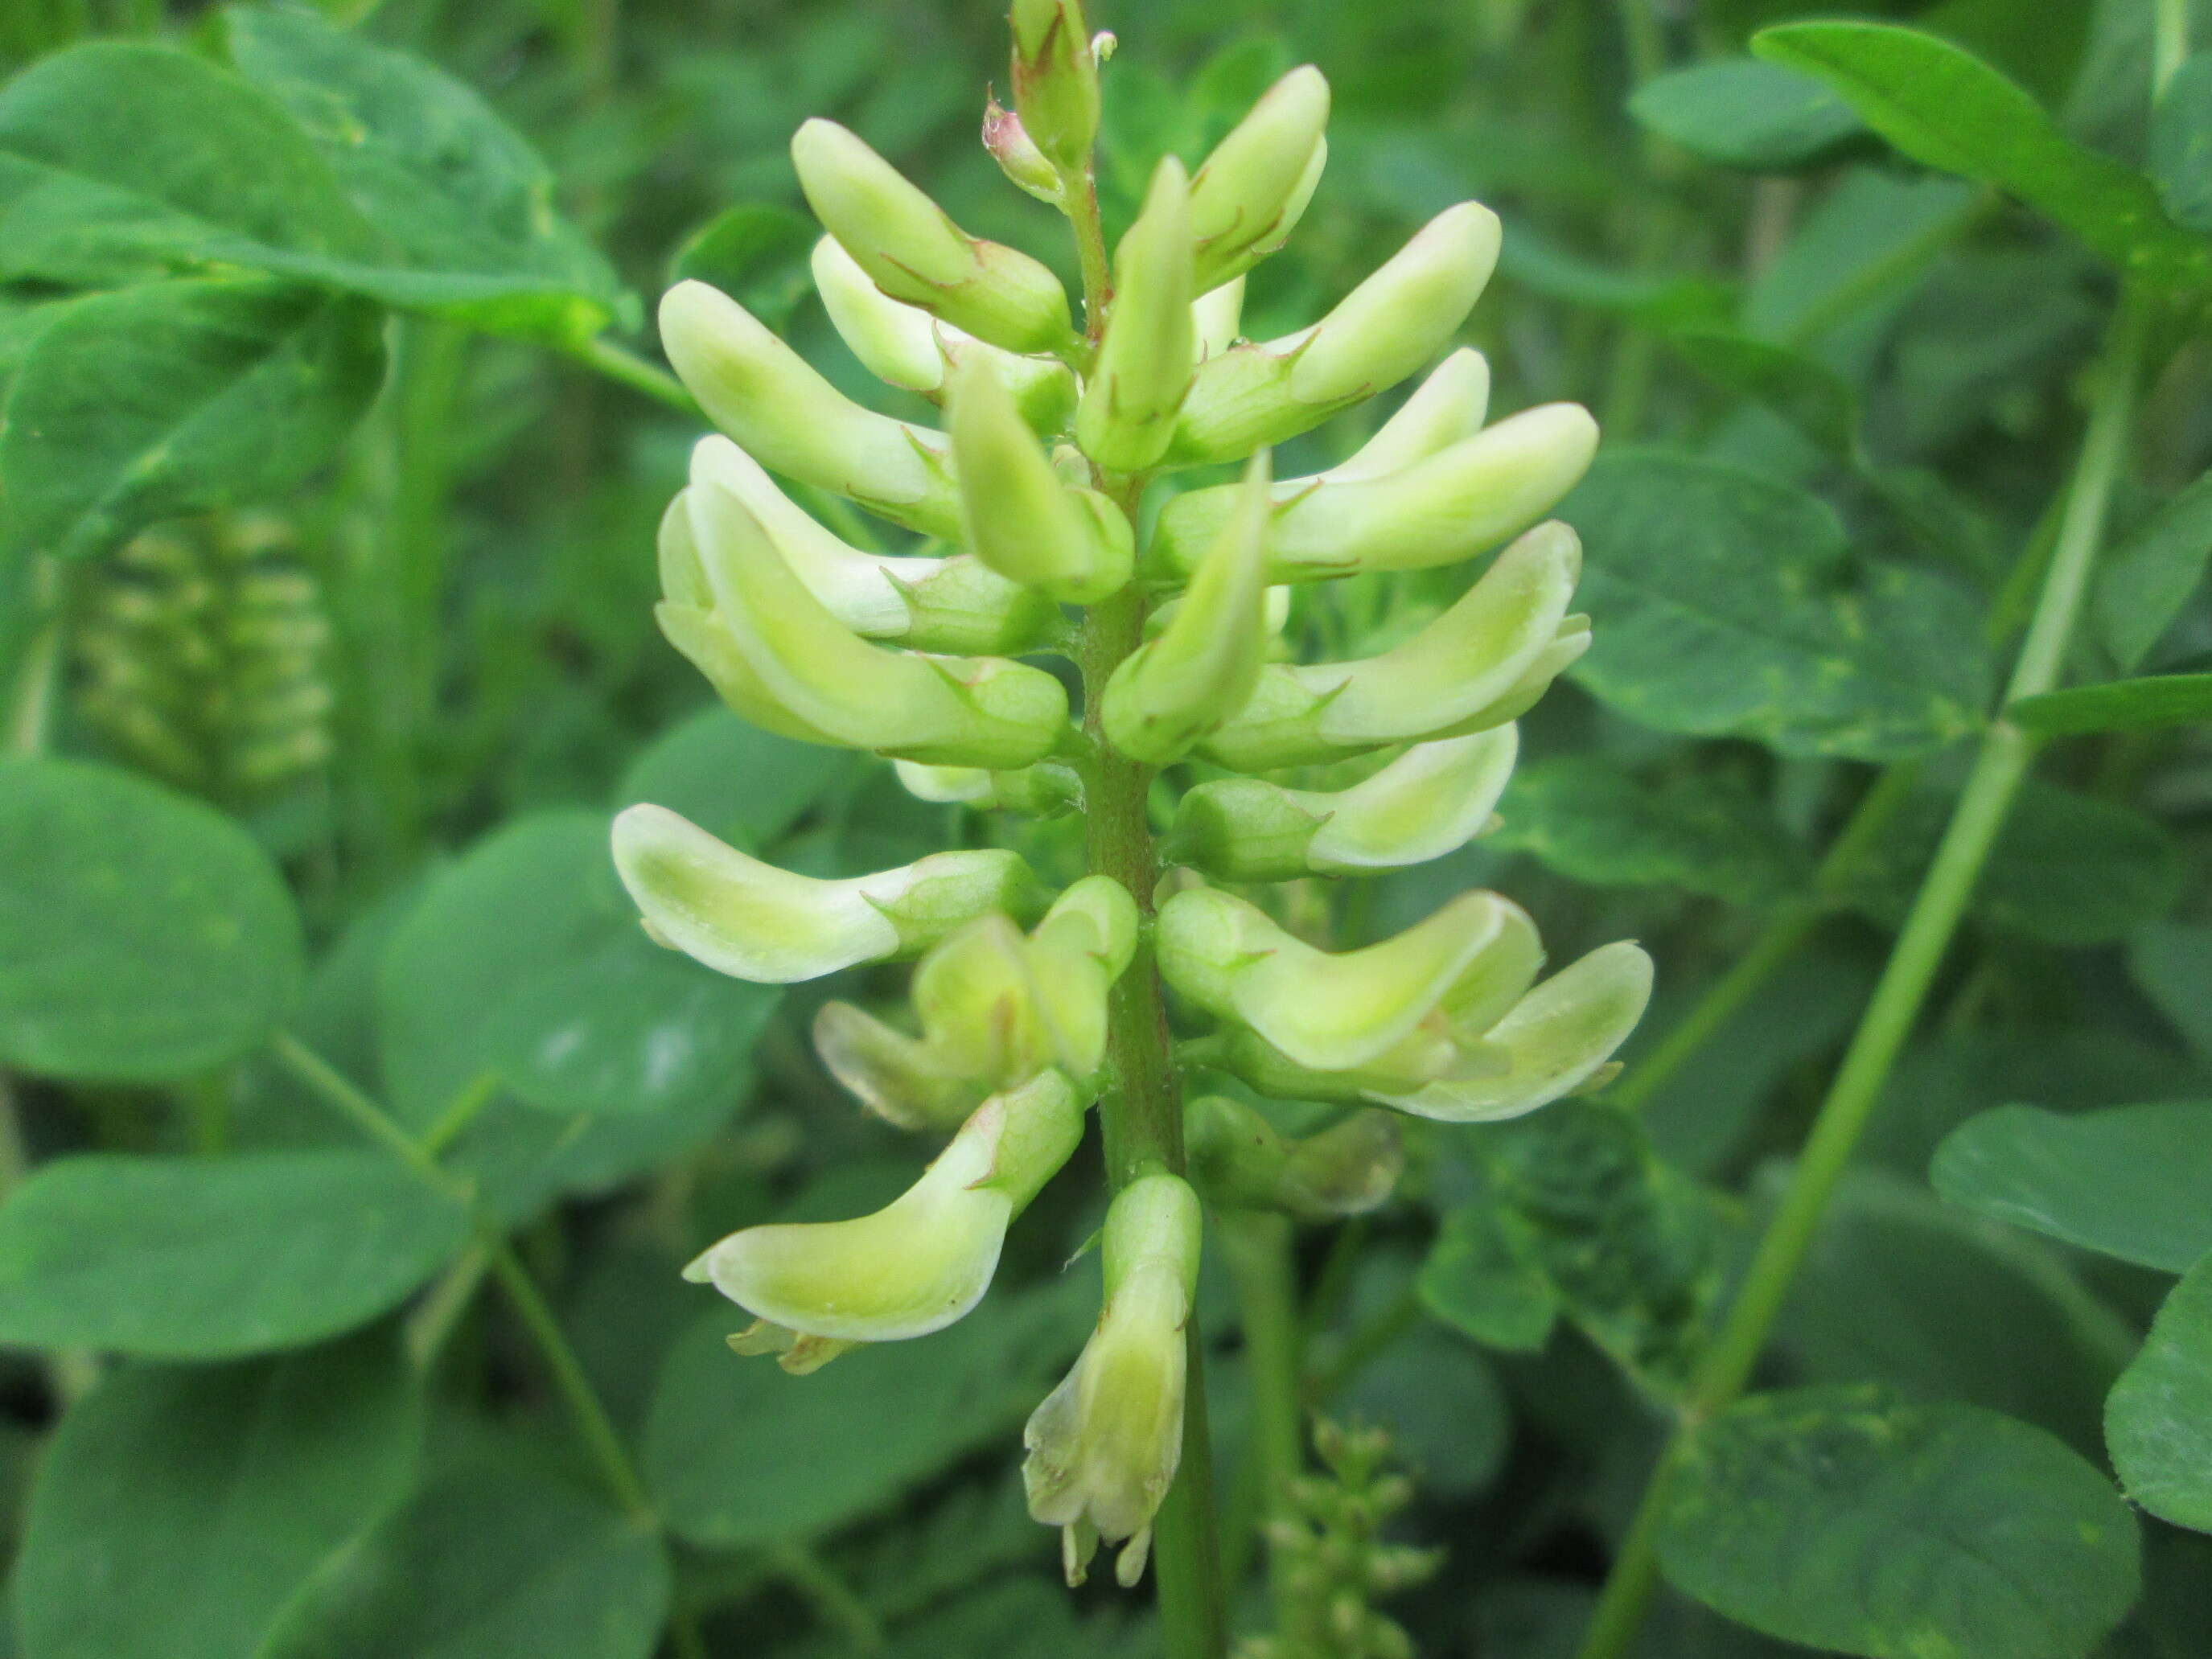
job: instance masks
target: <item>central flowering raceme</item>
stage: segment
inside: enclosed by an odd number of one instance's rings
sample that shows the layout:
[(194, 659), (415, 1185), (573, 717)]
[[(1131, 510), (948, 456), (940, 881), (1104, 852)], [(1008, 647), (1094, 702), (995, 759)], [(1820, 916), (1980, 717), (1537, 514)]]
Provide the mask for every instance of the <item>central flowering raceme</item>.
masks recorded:
[[(972, 848), (837, 880), (780, 871), (653, 805), (616, 820), (614, 860), (653, 938), (727, 975), (776, 984), (914, 958), (910, 1022), (831, 1000), (813, 1027), (824, 1064), (873, 1113), (945, 1143), (910, 1189), (880, 1212), (848, 1221), (750, 1227), (717, 1243), (687, 1269), (755, 1316), (732, 1344), (804, 1373), (862, 1344), (922, 1338), (977, 1307), (1014, 1222), (1079, 1144), (1092, 1103), (1107, 1120), (1113, 1196), (1102, 1235), (1104, 1311), (1077, 1364), (1029, 1422), (1030, 1508), (1063, 1533), (1071, 1581), (1102, 1539), (1122, 1545), (1116, 1576), (1133, 1583), (1179, 1464), (1203, 1206), (1329, 1219), (1386, 1202), (1401, 1164), (1395, 1113), (1450, 1122), (1493, 1121), (1601, 1084), (1649, 995), (1650, 963), (1633, 944), (1607, 945), (1553, 975), (1529, 916), (1498, 894), (1466, 891), (1394, 938), (1332, 952), (1293, 934), (1258, 883), (1372, 875), (1442, 857), (1489, 829), (1518, 751), (1515, 720), (1590, 643), (1573, 603), (1581, 548), (1547, 513), (1587, 468), (1597, 434), (1580, 407), (1546, 404), (1491, 422), (1486, 362), (1455, 343), (1498, 258), (1498, 222), (1478, 203), (1448, 208), (1310, 327), (1262, 342), (1240, 337), (1243, 272), (1287, 240), (1322, 177), (1328, 87), (1310, 66), (1285, 76), (1193, 173), (1166, 157), (1110, 256), (1099, 233), (1091, 173), (1102, 55), (1073, 0), (1019, 0), (1012, 14), (1014, 111), (988, 106), (983, 141), (1012, 181), (1074, 223), (1088, 283), (1081, 327), (1057, 276), (1028, 253), (969, 235), (854, 133), (819, 119), (799, 129), (792, 152), (804, 192), (827, 230), (811, 265), (829, 317), (865, 367), (942, 408), (941, 429), (890, 418), (849, 399), (732, 298), (695, 281), (669, 291), (659, 316), (668, 358), (714, 423), (659, 530), (662, 630), (739, 715), (786, 738), (877, 754), (921, 799), (1090, 822), (1094, 863), (1057, 891), (1014, 851)], [(1283, 636), (1292, 586), (1424, 569), (1488, 557), (1456, 601), (1377, 655), (1300, 664)], [(1436, 364), (1356, 452), (1310, 476), (1277, 477), (1270, 450)], [(780, 479), (838, 495), (920, 538), (896, 554), (854, 547), (796, 504)], [(1249, 1095), (1344, 1105), (1339, 1121), (1301, 1141), (1283, 1136)], [(1137, 507), (1156, 478), (1226, 463), (1236, 476), (1167, 495), (1144, 537)], [(1082, 704), (1040, 659), (1081, 660)], [(1168, 1102), (1180, 1066), (1218, 1085)], [(1163, 981), (1185, 1031), (1168, 1054)]]

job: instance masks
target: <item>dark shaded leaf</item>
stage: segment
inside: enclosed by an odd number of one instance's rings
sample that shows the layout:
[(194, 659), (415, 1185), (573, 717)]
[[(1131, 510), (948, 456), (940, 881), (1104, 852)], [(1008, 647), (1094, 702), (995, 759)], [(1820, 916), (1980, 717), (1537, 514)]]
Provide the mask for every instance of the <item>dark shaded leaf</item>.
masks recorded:
[(1843, 527), (1826, 504), (1794, 487), (1747, 472), (1654, 449), (1603, 456), (1560, 511), (1583, 537), (1588, 564), (1578, 600), (1593, 616), (1595, 646), (1570, 674), (1622, 716), (1662, 731), (1754, 738), (1786, 754), (1884, 759), (1929, 751), (1975, 729), (1986, 675), (1968, 600), (1949, 584), (1916, 567), (1850, 562)]
[(2094, 592), (2093, 616), (2100, 641), (2122, 670), (2134, 670), (2146, 659), (2203, 580), (2208, 560), (2212, 558), (2212, 473), (2204, 474), (2173, 496), (2101, 562)]
[(1888, 1659), (2001, 1654), (2010, 1659), (2086, 1659), (2124, 1615), (2139, 1588), (2139, 1546), (2134, 1518), (2097, 1469), (2045, 1433), (1995, 1413), (1960, 1405), (1904, 1405), (1876, 1389), (1821, 1389), (1748, 1397), (1691, 1433), (1686, 1458), (1668, 1483), (1658, 1548), (1674, 1585), (1753, 1628), (1826, 1651)]
[(362, 1337), (276, 1360), (189, 1368), (127, 1367), (109, 1376), (63, 1419), (33, 1495), (14, 1579), (17, 1628), (28, 1659), (236, 1659), (253, 1653), (301, 1588), (402, 1498), (413, 1471), (419, 1431), (419, 1399), (396, 1344), (383, 1337)]
[(2201, 233), (2212, 233), (2212, 52), (2199, 52), (2180, 65), (2159, 96), (2151, 123), (2148, 167), (2166, 213), (2179, 224)]
[(256, 1659), (649, 1659), (658, 1643), (670, 1595), (670, 1568), (652, 1531), (600, 1498), (510, 1460), (478, 1459), (449, 1465), (401, 1510), (331, 1560), (256, 1652)]
[(1672, 777), (1650, 786), (1637, 783), (1618, 763), (1596, 755), (1573, 755), (1518, 767), (1498, 807), (1504, 823), (1486, 839), (1491, 848), (1526, 852), (1570, 878), (1598, 885), (1673, 885), (1742, 905), (1770, 902), (1801, 890), (1809, 876), (1809, 860), (1763, 802), (1735, 781), (1714, 775)]

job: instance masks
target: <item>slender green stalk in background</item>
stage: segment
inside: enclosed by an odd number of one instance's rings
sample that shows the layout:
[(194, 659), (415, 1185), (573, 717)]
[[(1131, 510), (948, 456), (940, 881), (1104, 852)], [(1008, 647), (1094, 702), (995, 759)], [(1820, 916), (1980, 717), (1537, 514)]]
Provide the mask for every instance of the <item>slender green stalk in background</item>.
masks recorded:
[[(2001, 708), (1984, 738), (1958, 803), (1867, 1009), (1730, 1308), (1691, 1386), (1678, 1426), (1661, 1455), (1607, 1582), (1581, 1652), (1582, 1659), (1621, 1659), (1636, 1634), (1659, 1577), (1656, 1540), (1669, 1479), (1695, 1429), (1736, 1399), (1747, 1383), (1899, 1053), (1912, 1031), (1989, 855), (2038, 750), (2037, 740), (2004, 718)], [(2147, 299), (2132, 289), (2124, 295), (2099, 363), (2094, 401), (2067, 492), (2053, 553), (2004, 700), (2005, 704), (2056, 687), (2099, 551), (2112, 488), (2124, 463), (2152, 318)]]
[[(270, 1054), (293, 1075), (375, 1143), (392, 1152), (434, 1189), (475, 1209), (478, 1243), (472, 1255), (497, 1279), (572, 1416), (581, 1443), (616, 1503), (637, 1523), (657, 1533), (665, 1530), (617, 1429), (544, 1294), (501, 1230), (474, 1202), (467, 1184), (446, 1170), (386, 1109), (313, 1048), (289, 1032), (281, 1032), (270, 1042)], [(682, 1607), (672, 1614), (671, 1639), (684, 1659), (698, 1659), (707, 1651), (690, 1612)], [(445, 1333), (440, 1328), (426, 1345), (432, 1353)], [(410, 1352), (419, 1357), (425, 1350), (423, 1341), (410, 1340)]]
[[(1292, 1251), (1292, 1229), (1289, 1217), (1259, 1212), (1231, 1212), (1222, 1214), (1218, 1227), (1222, 1254), (1235, 1288), (1250, 1400), (1249, 1429), (1223, 1526), (1224, 1573), (1226, 1583), (1241, 1583), (1261, 1528), (1279, 1508), (1286, 1486), (1301, 1468), (1303, 1443), (1303, 1336)], [(1270, 1558), (1279, 1626), (1284, 1613), (1280, 1565)]]

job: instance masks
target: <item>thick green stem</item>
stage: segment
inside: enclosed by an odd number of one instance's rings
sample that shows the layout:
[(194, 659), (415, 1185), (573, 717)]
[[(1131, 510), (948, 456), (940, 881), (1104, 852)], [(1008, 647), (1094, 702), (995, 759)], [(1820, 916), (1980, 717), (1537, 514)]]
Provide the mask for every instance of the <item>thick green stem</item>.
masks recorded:
[[(1139, 948), (1110, 994), (1108, 1061), (1110, 1083), (1098, 1106), (1109, 1183), (1117, 1191), (1144, 1173), (1185, 1170), (1181, 1102), (1163, 995), (1150, 940), (1158, 862), (1146, 813), (1152, 770), (1121, 755), (1105, 739), (1098, 714), (1107, 678), (1141, 639), (1144, 598), (1133, 587), (1089, 609), (1080, 652), (1090, 758), (1085, 802), (1087, 870), (1111, 876), (1133, 894), (1145, 919)], [(1202, 1352), (1194, 1320), (1190, 1322), (1182, 1451), (1176, 1480), (1156, 1518), (1152, 1553), (1168, 1659), (1215, 1659), (1227, 1650), (1225, 1608), (1206, 1420)]]
[[(1671, 1475), (1695, 1429), (1735, 1400), (1747, 1382), (1899, 1053), (1914, 1027), (2014, 797), (2035, 757), (2036, 741), (1999, 714), (1987, 731), (1957, 805), (1887, 965), (1729, 1312), (1694, 1378), (1678, 1425), (1659, 1462), (1600, 1601), (1580, 1659), (1620, 1659), (1633, 1639), (1659, 1577), (1656, 1539)], [(2124, 457), (2151, 317), (2145, 298), (2132, 291), (2124, 296), (2100, 363), (2096, 398), (2069, 485), (2057, 543), (2004, 701), (2041, 693), (2056, 686), (2100, 544), (2110, 496)]]
[[(1109, 996), (1108, 1085), (1098, 1106), (1109, 1183), (1117, 1192), (1145, 1172), (1185, 1170), (1181, 1094), (1164, 1001), (1152, 949), (1153, 892), (1160, 871), (1147, 813), (1152, 769), (1121, 755), (1105, 738), (1101, 714), (1104, 690), (1115, 669), (1140, 645), (1146, 611), (1145, 594), (1133, 585), (1086, 610), (1079, 651), (1087, 752), (1085, 808), (1088, 872), (1111, 876), (1134, 897), (1143, 920), (1136, 953)], [(1188, 1356), (1182, 1449), (1176, 1478), (1155, 1518), (1152, 1557), (1166, 1659), (1219, 1659), (1227, 1650), (1226, 1601), (1213, 1485), (1202, 1346), (1195, 1317), (1185, 1326)], [(1070, 192), (1069, 212), (1084, 272), (1086, 328), (1093, 345), (1102, 336), (1112, 294), (1097, 202), (1086, 170), (1080, 191)], [(1097, 482), (1135, 523), (1145, 481), (1139, 477), (1099, 476)]]
[[(1261, 1528), (1279, 1510), (1286, 1487), (1301, 1467), (1303, 1443), (1302, 1334), (1294, 1270), (1291, 1223), (1286, 1216), (1255, 1212), (1222, 1213), (1216, 1229), (1236, 1291), (1251, 1401), (1249, 1428), (1224, 1530), (1224, 1578), (1229, 1583), (1239, 1582)], [(1280, 1628), (1285, 1613), (1282, 1565), (1271, 1559), (1270, 1577)]]

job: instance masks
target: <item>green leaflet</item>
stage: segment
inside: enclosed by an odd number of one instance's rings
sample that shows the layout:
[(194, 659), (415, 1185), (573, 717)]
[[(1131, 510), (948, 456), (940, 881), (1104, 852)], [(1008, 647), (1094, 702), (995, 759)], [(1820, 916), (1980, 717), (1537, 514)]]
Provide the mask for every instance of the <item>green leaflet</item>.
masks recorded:
[(42, 549), (70, 558), (100, 554), (155, 520), (220, 507), (261, 502), (289, 489), (328, 459), (368, 407), (384, 376), (381, 319), (373, 306), (287, 282), (210, 278), (147, 283), (64, 303), (28, 345), (0, 404), (0, 563)]
[(236, 1059), (262, 1042), (286, 1013), (301, 975), (300, 924), (278, 872), (243, 829), (206, 806), (110, 768), (68, 760), (0, 758), (0, 1062), (72, 1081), (161, 1082), (186, 1077)]
[(772, 330), (784, 330), (799, 305), (815, 292), (808, 257), (821, 232), (811, 217), (787, 207), (765, 204), (740, 204), (726, 209), (690, 234), (670, 257), (666, 275), (669, 285), (688, 279), (702, 280), (733, 297)]
[(27, 1659), (234, 1659), (252, 1653), (302, 1586), (402, 1498), (416, 1465), (420, 1403), (396, 1344), (382, 1335), (361, 1337), (279, 1359), (218, 1366), (131, 1366), (115, 1371), (67, 1414), (54, 1438), (30, 1507), (14, 1579), (17, 1627)]
[(2132, 671), (2144, 661), (2198, 586), (2212, 554), (2212, 473), (2207, 473), (2171, 497), (2151, 519), (2112, 550), (2100, 565), (2093, 597), (2092, 618), (2101, 642), (2121, 668)]
[(2180, 65), (2160, 97), (2152, 117), (2148, 167), (2166, 213), (2175, 222), (2198, 233), (2212, 233), (2212, 52), (2200, 52)]
[[(1974, 911), (1987, 923), (2057, 945), (2079, 946), (2112, 942), (2172, 907), (2183, 876), (2179, 849), (2164, 825), (2134, 808), (2031, 780), (2022, 788), (1975, 891)], [(1887, 923), (1899, 920), (1949, 818), (1950, 799), (1942, 791), (1925, 790), (1916, 795), (1881, 842), (1857, 863), (1844, 894), (1857, 907)]]
[(2101, 1401), (2128, 1357), (2135, 1335), (2126, 1322), (2084, 1288), (2045, 1243), (1943, 1205), (1917, 1183), (1872, 1169), (1856, 1171), (1839, 1189), (1778, 1326), (1774, 1347), (1795, 1382), (1880, 1384), (1913, 1401), (1960, 1401), (2023, 1419), (2062, 1438), (2086, 1456), (2096, 1455)]
[(617, 808), (647, 800), (676, 811), (722, 840), (756, 854), (785, 834), (821, 796), (853, 777), (858, 769), (850, 753), (786, 738), (762, 730), (716, 705), (669, 729), (641, 753), (623, 777), (614, 805)]
[(1754, 171), (1780, 170), (1804, 163), (1861, 129), (1859, 119), (1843, 100), (1816, 79), (1766, 62), (1730, 58), (1697, 64), (1664, 73), (1639, 88), (1628, 100), (1628, 111), (1637, 121), (1698, 157), (1717, 165)]
[(792, 1377), (764, 1360), (733, 1357), (724, 1340), (745, 1318), (732, 1310), (704, 1313), (668, 1354), (650, 1408), (641, 1457), (647, 1484), (676, 1534), (706, 1548), (737, 1548), (822, 1534), (882, 1507), (979, 1443), (1006, 1432), (1049, 1387), (1055, 1369), (1079, 1348), (1095, 1302), (1096, 1283), (1077, 1273), (1049, 1289), (1017, 1296), (994, 1294), (961, 1322), (925, 1340), (866, 1346), (808, 1376)]
[(2201, 722), (2212, 718), (2212, 673), (2152, 677), (2069, 689), (2027, 698), (2008, 706), (2007, 716), (2029, 731), (2046, 735), (2154, 729)]
[(1762, 31), (1753, 41), (1753, 52), (1767, 61), (1813, 75), (1832, 85), (1865, 122), (1912, 160), (2012, 193), (2129, 273), (2164, 286), (2194, 290), (2212, 279), (2212, 247), (2167, 217), (2152, 183), (2110, 158), (2068, 139), (2029, 94), (1969, 52), (1934, 35), (1890, 25), (1849, 21), (1786, 24)]
[(1423, 1301), (1436, 1315), (1482, 1342), (1514, 1350), (1541, 1346), (1555, 1312), (1569, 1320), (1645, 1385), (1664, 1395), (1677, 1391), (1686, 1379), (1719, 1300), (1724, 1228), (1722, 1212), (1710, 1195), (1655, 1158), (1633, 1114), (1602, 1103), (1571, 1099), (1488, 1131), (1472, 1148), (1480, 1159), (1481, 1194), (1452, 1213), (1418, 1281)]
[(2129, 967), (2136, 982), (2203, 1058), (2212, 1059), (2212, 927), (2161, 921), (2137, 930), (2128, 941)]
[(1592, 615), (1595, 645), (1569, 675), (1622, 716), (1657, 729), (1697, 735), (1752, 737), (1787, 755), (1892, 759), (1937, 749), (1976, 729), (1987, 677), (1970, 603), (1958, 589), (1917, 567), (1849, 561), (1844, 530), (1832, 510), (1805, 491), (1752, 473), (1659, 450), (1615, 451), (1601, 458), (1559, 512), (1582, 534), (1587, 562), (1577, 603)]
[(527, 1103), (560, 1113), (652, 1114), (738, 1097), (752, 1042), (779, 1000), (779, 991), (720, 976), (647, 939), (612, 872), (606, 819), (597, 813), (561, 811), (514, 820), (435, 878), (386, 947), (378, 976), (383, 1066), (396, 1111), (421, 1127), (480, 1078), (493, 1077)]
[(0, 1207), (0, 1340), (47, 1347), (81, 1346), (160, 1359), (217, 1359), (317, 1341), (383, 1314), (452, 1261), (470, 1236), (465, 1209), (383, 1151), (252, 1153), (185, 1158), (98, 1152), (46, 1163)]
[(634, 327), (637, 307), (607, 263), (558, 212), (554, 177), (534, 149), (469, 86), (415, 56), (380, 47), (302, 8), (246, 3), (226, 12), (228, 46), (240, 72), (284, 106), (323, 155), (349, 203), (388, 244), (390, 267), (369, 289), (389, 304), (442, 315), (490, 331), (561, 341), (584, 339), (615, 318)]
[(1850, 169), (1830, 193), (1809, 210), (1782, 251), (1753, 280), (1746, 294), (1741, 320), (1748, 332), (1781, 343), (1802, 343), (1820, 337), (1835, 324), (1862, 314), (1875, 301), (1888, 299), (1962, 234), (1979, 210), (1977, 191), (1961, 182), (1937, 176), (1903, 179), (1887, 170), (1866, 167)]
[(183, 51), (143, 43), (94, 42), (46, 58), (0, 91), (0, 208), (12, 228), (0, 276), (94, 284), (214, 265), (244, 266), (506, 332), (565, 342), (598, 331), (621, 300), (604, 263), (551, 213), (550, 179), (540, 161), (468, 89), (428, 66), (337, 32), (308, 14), (270, 8), (232, 14), (233, 45), (251, 82)]
[(1929, 1175), (1938, 1192), (1953, 1203), (2076, 1245), (2166, 1272), (2181, 1273), (2212, 1249), (2212, 1207), (2203, 1200), (2212, 1188), (2212, 1102), (2180, 1102), (2118, 1107), (2074, 1115), (2026, 1106), (2006, 1106), (1978, 1115), (1954, 1132), (1939, 1148)]
[(1491, 848), (1527, 852), (1571, 879), (1599, 885), (1674, 885), (1743, 905), (1771, 902), (1801, 891), (1811, 871), (1807, 854), (1775, 819), (1770, 808), (1741, 784), (1718, 775), (1673, 777), (1651, 785), (1639, 784), (1614, 762), (1592, 753), (1521, 764), (1498, 805), (1503, 825), (1484, 839)]
[(1669, 1482), (1659, 1546), (1663, 1569), (1675, 1586), (1753, 1628), (1823, 1650), (1881, 1659), (2086, 1659), (2126, 1612), (2139, 1588), (2138, 1540), (2134, 1517), (2096, 1468), (2046, 1434), (1995, 1413), (1962, 1405), (1905, 1405), (1878, 1389), (1837, 1387), (1751, 1395), (1692, 1433), (1686, 1458)]
[(2212, 1533), (2212, 1255), (2185, 1273), (2161, 1306), (2140, 1353), (2121, 1376), (2108, 1401), (2105, 1428), (2113, 1464), (2128, 1494), (2151, 1513), (2181, 1526)]
[(399, 1511), (332, 1559), (296, 1600), (256, 1654), (256, 1659), (650, 1659), (659, 1640), (671, 1594), (669, 1564), (659, 1540), (601, 1497), (512, 1455), (453, 1459)]

